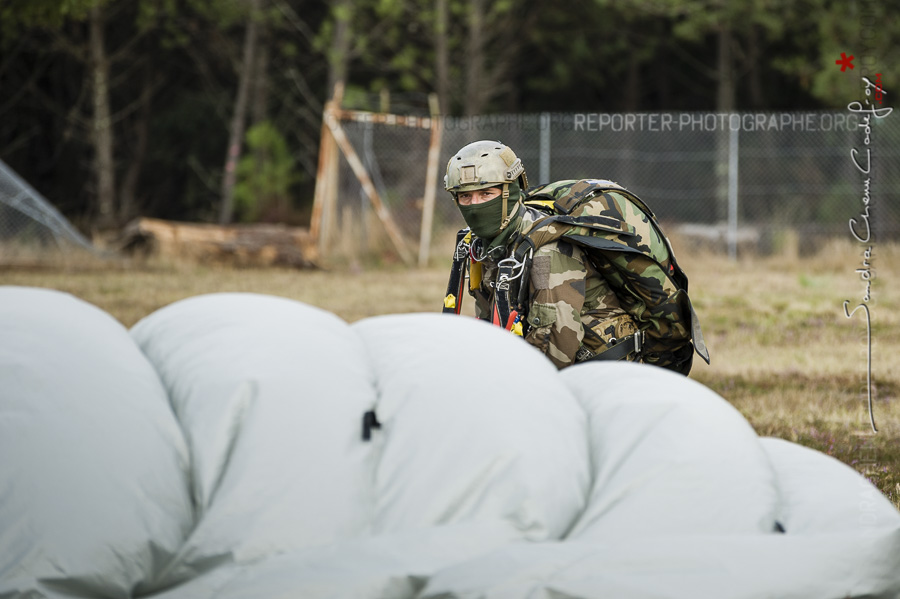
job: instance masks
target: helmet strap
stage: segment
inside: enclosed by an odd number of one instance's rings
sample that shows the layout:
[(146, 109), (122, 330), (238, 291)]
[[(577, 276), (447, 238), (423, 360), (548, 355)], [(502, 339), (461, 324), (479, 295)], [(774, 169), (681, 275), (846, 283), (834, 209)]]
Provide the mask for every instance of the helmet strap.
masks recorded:
[(502, 187), (502, 213), (505, 217), (500, 227), (499, 231), (502, 232), (507, 226), (511, 220), (512, 215), (508, 213), (509, 183), (504, 183)]

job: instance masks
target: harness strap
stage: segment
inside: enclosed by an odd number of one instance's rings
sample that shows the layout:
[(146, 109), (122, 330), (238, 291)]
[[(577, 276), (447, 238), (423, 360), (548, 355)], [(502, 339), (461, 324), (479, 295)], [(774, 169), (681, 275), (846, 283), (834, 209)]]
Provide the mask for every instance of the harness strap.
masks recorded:
[(441, 313), (452, 313), (459, 314), (462, 306), (462, 300), (464, 289), (464, 271), (468, 256), (469, 241), (471, 238), (470, 229), (466, 228), (458, 231), (456, 243), (447, 291), (444, 301), (444, 306)]
[(494, 324), (505, 328), (509, 320), (511, 309), (509, 297), (510, 285), (510, 279), (512, 278), (513, 268), (510, 264), (503, 264), (501, 263), (498, 268), (498, 274), (495, 287), (493, 317), (492, 319)]
[(634, 334), (620, 339), (615, 344), (583, 361), (616, 361), (624, 359), (633, 352), (640, 358), (641, 354), (643, 332), (638, 332)]

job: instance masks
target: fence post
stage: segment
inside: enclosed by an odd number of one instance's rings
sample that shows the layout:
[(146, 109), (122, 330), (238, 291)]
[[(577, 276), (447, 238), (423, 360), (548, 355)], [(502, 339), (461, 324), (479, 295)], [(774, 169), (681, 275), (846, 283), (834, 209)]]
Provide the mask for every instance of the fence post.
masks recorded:
[(730, 114), (729, 117), (729, 156), (728, 179), (728, 255), (730, 260), (737, 260), (737, 237), (738, 215), (738, 187), (739, 165), (738, 161), (739, 139), (739, 127), (737, 130), (730, 127)]
[(550, 158), (551, 150), (550, 129), (551, 117), (550, 113), (545, 112), (540, 114), (539, 128), (540, 136), (539, 171), (539, 180), (535, 183), (542, 184), (550, 183)]

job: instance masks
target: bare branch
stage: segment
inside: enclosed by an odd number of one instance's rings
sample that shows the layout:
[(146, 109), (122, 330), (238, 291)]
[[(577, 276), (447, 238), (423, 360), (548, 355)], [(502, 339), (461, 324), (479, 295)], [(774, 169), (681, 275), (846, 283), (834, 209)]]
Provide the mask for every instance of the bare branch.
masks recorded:
[(709, 67), (696, 59), (692, 56), (678, 44), (671, 44), (669, 47), (689, 66), (702, 75), (713, 81), (718, 79), (716, 70)]
[(26, 94), (34, 85), (35, 81), (43, 74), (47, 66), (52, 61), (48, 57), (31, 70), (27, 81), (20, 87), (2, 104), (0, 104), (0, 115), (4, 114), (13, 107), (17, 105), (22, 96)]
[(143, 29), (145, 30), (140, 30), (118, 49), (108, 54), (108, 59), (111, 64), (114, 64), (127, 57), (131, 51), (145, 36), (149, 29)]
[(53, 50), (62, 51), (82, 63), (87, 63), (89, 59), (87, 45), (85, 44), (81, 46), (75, 44), (60, 32), (53, 32), (53, 40), (51, 45)]
[(295, 68), (291, 67), (288, 72), (297, 89), (307, 102), (310, 105), (318, 112), (321, 113), (323, 109), (323, 104), (317, 99), (304, 78), (299, 74)]
[[(199, 54), (192, 46), (188, 45), (186, 49), (188, 55), (192, 60), (197, 68), (206, 84), (207, 92), (215, 89), (220, 86), (217, 81), (203, 55)], [(224, 123), (228, 123), (227, 108), (217, 102), (213, 103), (217, 115)], [(211, 98), (215, 96), (210, 93)]]
[(315, 40), (315, 35), (305, 22), (301, 20), (292, 7), (282, 0), (273, 0), (273, 3), (284, 16), (289, 23), (305, 38), (310, 45), (314, 44)]
[(61, 108), (57, 102), (38, 87), (32, 81), (28, 88), (31, 93), (51, 112), (59, 117), (66, 122), (85, 131), (89, 131), (91, 120), (80, 112), (79, 108), (85, 96), (87, 86), (82, 86), (77, 101), (66, 111)]
[(157, 79), (150, 83), (145, 90), (137, 99), (130, 103), (125, 107), (112, 114), (109, 121), (113, 124), (120, 122), (145, 105), (150, 102), (153, 96), (162, 84), (162, 79)]
[(18, 56), (23, 47), (26, 42), (25, 38), (20, 38), (15, 46), (3, 59), (2, 63), (0, 63), (0, 78), (2, 78), (4, 72), (8, 70), (12, 64), (16, 64), (15, 60)]
[(217, 194), (219, 193), (218, 179), (219, 179), (218, 175), (205, 169), (198, 159), (192, 154), (187, 157), (187, 163), (198, 177), (198, 178), (208, 190)]
[(5, 156), (11, 155), (21, 147), (25, 145), (30, 139), (36, 136), (40, 133), (40, 127), (36, 125), (19, 135), (18, 138), (11, 140), (2, 150), (2, 154)]
[(137, 59), (130, 62), (127, 67), (120, 72), (114, 77), (110, 77), (109, 84), (110, 89), (114, 89), (124, 82), (128, 80), (134, 71), (143, 66), (146, 62), (146, 55), (141, 54)]

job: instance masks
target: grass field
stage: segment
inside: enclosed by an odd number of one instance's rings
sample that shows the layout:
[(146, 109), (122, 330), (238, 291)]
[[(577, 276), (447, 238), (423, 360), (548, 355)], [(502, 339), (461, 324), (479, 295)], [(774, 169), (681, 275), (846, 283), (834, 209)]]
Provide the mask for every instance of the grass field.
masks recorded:
[[(867, 287), (858, 270), (863, 268), (863, 248), (848, 241), (834, 242), (812, 257), (747, 258), (732, 262), (717, 255), (683, 252), (675, 239), (676, 254), (691, 280), (691, 293), (712, 358), (711, 366), (696, 358), (692, 377), (717, 391), (744, 414), (760, 435), (776, 436), (820, 450), (863, 472), (900, 509), (900, 368), (895, 357), (900, 355), (900, 246), (876, 245), (869, 263), (873, 277), (870, 293), (872, 390), (874, 398), (873, 413), (879, 433), (872, 433), (867, 404), (867, 332), (862, 309), (847, 319), (842, 303), (849, 299), (849, 310), (862, 303)], [(347, 268), (317, 271), (274, 269), (243, 269), (149, 262), (127, 264), (29, 268), (0, 267), (0, 284), (47, 287), (67, 291), (106, 310), (126, 326), (174, 301), (200, 294), (223, 291), (245, 291), (284, 296), (325, 308), (350, 321), (386, 313), (438, 311), (445, 291), (448, 263), (423, 270)]]

